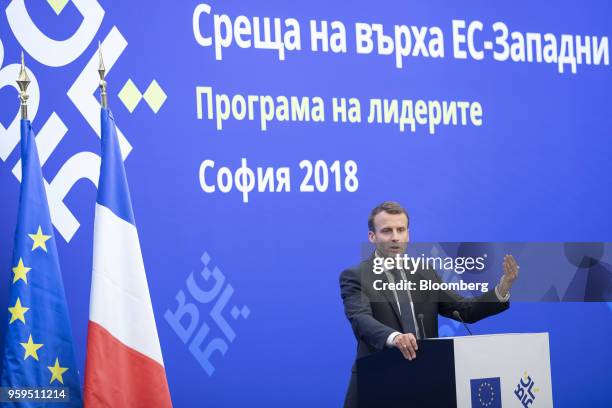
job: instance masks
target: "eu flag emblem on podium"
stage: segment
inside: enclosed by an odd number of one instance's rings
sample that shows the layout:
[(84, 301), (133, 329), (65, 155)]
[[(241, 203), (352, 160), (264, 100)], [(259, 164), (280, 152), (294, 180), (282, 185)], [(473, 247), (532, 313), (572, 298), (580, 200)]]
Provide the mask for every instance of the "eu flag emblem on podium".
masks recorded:
[(470, 379), (472, 408), (501, 408), (501, 394), (500, 377), (494, 377), (490, 378)]
[[(51, 388), (60, 387), (68, 390), (69, 401), (50, 404), (56, 407), (82, 407), (80, 384), (73, 347), (72, 336), (60, 267), (40, 163), (30, 120), (21, 120), (21, 148), (22, 170), (18, 216), (9, 281), (9, 298), (8, 316), (5, 321), (6, 330), (1, 379), (1, 386), (13, 388)], [(46, 406), (45, 402), (25, 401), (10, 406), (19, 407), (35, 407)]]

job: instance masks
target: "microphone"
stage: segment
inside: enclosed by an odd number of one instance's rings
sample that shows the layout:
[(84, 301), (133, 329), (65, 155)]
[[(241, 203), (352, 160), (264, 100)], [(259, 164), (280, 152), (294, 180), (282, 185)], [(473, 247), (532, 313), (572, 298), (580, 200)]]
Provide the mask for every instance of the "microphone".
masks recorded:
[(425, 330), (424, 323), (423, 318), (424, 320), (424, 315), (421, 313), (419, 313), (418, 316), (417, 316), (420, 322), (420, 328), (422, 332), (423, 339), (425, 339), (427, 338)]
[(470, 335), (473, 335), (469, 328), (462, 318), (459, 312), (460, 311), (454, 310), (452, 314), (452, 315), (462, 323), (467, 331)]

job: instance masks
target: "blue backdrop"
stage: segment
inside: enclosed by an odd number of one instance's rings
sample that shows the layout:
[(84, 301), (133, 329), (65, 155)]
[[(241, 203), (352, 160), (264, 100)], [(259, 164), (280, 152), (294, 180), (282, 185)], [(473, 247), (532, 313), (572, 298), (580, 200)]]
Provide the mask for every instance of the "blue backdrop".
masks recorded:
[[(58, 192), (66, 185), (63, 203), (80, 225), (69, 238), (56, 233), (78, 360), (83, 374), (92, 256), (93, 223), (96, 188), (88, 169), (95, 168), (95, 157), (81, 152), (99, 153), (99, 139), (87, 119), (87, 97), (71, 97), (68, 92), (91, 59), (97, 65), (97, 40), (103, 41), (110, 105), (118, 125), (133, 149), (125, 162), (170, 389), (175, 407), (247, 406), (260, 401), (268, 406), (341, 406), (355, 352), (355, 341), (342, 311), (337, 278), (342, 269), (359, 262), (362, 243), (367, 240), (367, 215), (372, 207), (387, 198), (402, 202), (410, 212), (412, 241), (612, 241), (611, 115), (612, 73), (609, 65), (579, 65), (576, 74), (559, 72), (555, 63), (496, 61), (489, 55), (481, 61), (453, 58), (451, 21), (483, 21), (486, 36), (493, 41), (492, 23), (502, 21), (513, 31), (610, 37), (612, 6), (607, 1), (513, 2), (460, 1), (300, 2), (270, 1), (210, 2), (214, 14), (296, 18), (302, 29), (302, 51), (288, 51), (283, 62), (274, 51), (232, 46), (223, 50), (223, 60), (215, 60), (214, 47), (201, 47), (195, 40), (191, 21), (197, 2), (98, 2), (104, 14), (99, 26), (84, 19), (76, 5), (95, 11), (95, 1), (25, 1), (25, 7), (35, 26), (51, 39), (63, 42), (88, 23), (92, 34), (70, 48), (83, 50), (55, 66), (38, 60), (15, 33), (3, 4), (0, 19), (0, 124), (7, 129), (19, 110), (11, 65), (18, 63), (21, 50), (40, 90), (33, 126), (37, 134), (55, 114), (66, 128), (43, 167), (43, 174)], [(604, 303), (514, 303), (509, 311), (475, 325), (476, 333), (549, 331), (555, 407), (610, 407), (610, 348), (612, 305)], [(364, 112), (361, 123), (334, 123), (329, 109), (325, 122), (272, 122), (264, 133), (256, 121), (227, 120), (219, 131), (214, 120), (196, 119), (195, 86), (209, 86), (221, 94), (319, 96), (330, 102), (332, 97), (360, 98)], [(433, 136), (421, 125), (416, 132), (400, 132), (395, 124), (367, 124), (369, 98), (479, 101), (483, 107), (483, 126), (440, 126)], [(444, 32), (445, 58), (407, 58), (402, 69), (396, 68), (394, 56), (357, 54), (354, 45), (354, 24), (359, 22), (424, 26), (439, 26)], [(202, 160), (214, 160), (217, 167), (237, 168), (244, 157), (252, 167), (291, 167), (291, 192), (253, 192), (245, 204), (239, 191), (204, 193), (197, 175)], [(300, 160), (358, 163), (358, 191), (299, 192)], [(0, 161), (0, 264), (8, 277), (20, 184), (11, 171), (20, 157), (17, 148)], [(347, 53), (311, 53), (307, 24), (311, 20), (341, 20), (347, 27)], [(224, 276), (229, 299), (222, 312), (226, 324), (213, 318), (218, 300), (200, 305), (190, 295), (187, 282), (191, 272), (200, 287), (211, 288), (214, 282), (199, 273), (206, 267), (215, 277)], [(183, 339), (165, 316), (176, 311), (181, 292), (195, 307), (194, 331)], [(129, 112), (129, 81), (143, 94), (154, 80), (167, 96), (157, 112), (143, 99)], [(220, 338), (228, 348), (205, 359), (197, 349), (205, 350), (213, 338)], [(204, 321), (212, 330), (200, 344), (191, 344)], [(443, 320), (441, 334), (464, 333), (456, 323)], [(75, 86), (85, 95), (95, 95), (96, 72), (92, 82)], [(8, 279), (0, 279), (0, 305), (7, 305)], [(213, 16), (202, 15), (202, 34), (212, 33)], [(180, 322), (188, 328), (189, 315)]]

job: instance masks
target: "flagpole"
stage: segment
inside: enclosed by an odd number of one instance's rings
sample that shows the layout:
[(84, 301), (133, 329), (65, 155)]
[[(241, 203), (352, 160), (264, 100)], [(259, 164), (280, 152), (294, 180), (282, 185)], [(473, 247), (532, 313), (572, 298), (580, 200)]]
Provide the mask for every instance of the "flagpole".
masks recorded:
[(99, 62), (98, 72), (100, 77), (100, 83), (99, 87), (100, 89), (100, 93), (101, 105), (103, 109), (108, 107), (106, 87), (105, 74), (105, 67), (103, 61), (100, 42), (98, 42)]
[(30, 83), (30, 80), (27, 74), (24, 62), (24, 55), (22, 50), (21, 55), (21, 66), (17, 81), (16, 81), (18, 85), (20, 90), (19, 95), (21, 110), (21, 119), (28, 120), (27, 105), (27, 101), (29, 97), (27, 93), (27, 89)]
[(162, 353), (136, 227), (115, 123), (108, 109), (105, 69), (100, 44), (98, 50), (99, 57), (100, 119), (101, 154), (100, 173), (95, 211), (92, 276), (91, 285), (84, 388), (84, 403), (85, 408), (110, 407), (140, 407), (173, 408), (164, 366)]

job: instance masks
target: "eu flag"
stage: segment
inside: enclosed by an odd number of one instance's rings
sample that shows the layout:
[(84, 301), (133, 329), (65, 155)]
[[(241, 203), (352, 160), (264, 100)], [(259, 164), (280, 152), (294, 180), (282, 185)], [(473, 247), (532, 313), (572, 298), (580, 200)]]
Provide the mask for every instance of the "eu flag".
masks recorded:
[(15, 235), (9, 286), (9, 302), (1, 380), (1, 387), (55, 388), (62, 387), (68, 388), (69, 402), (47, 404), (41, 401), (21, 402), (13, 406), (26, 407), (52, 406), (57, 407), (82, 407), (82, 401), (68, 312), (51, 219), (35, 140), (29, 120), (21, 120), (21, 144), (22, 176), (17, 225)]
[(501, 394), (500, 377), (494, 377), (490, 378), (470, 379), (472, 408), (501, 408)]

